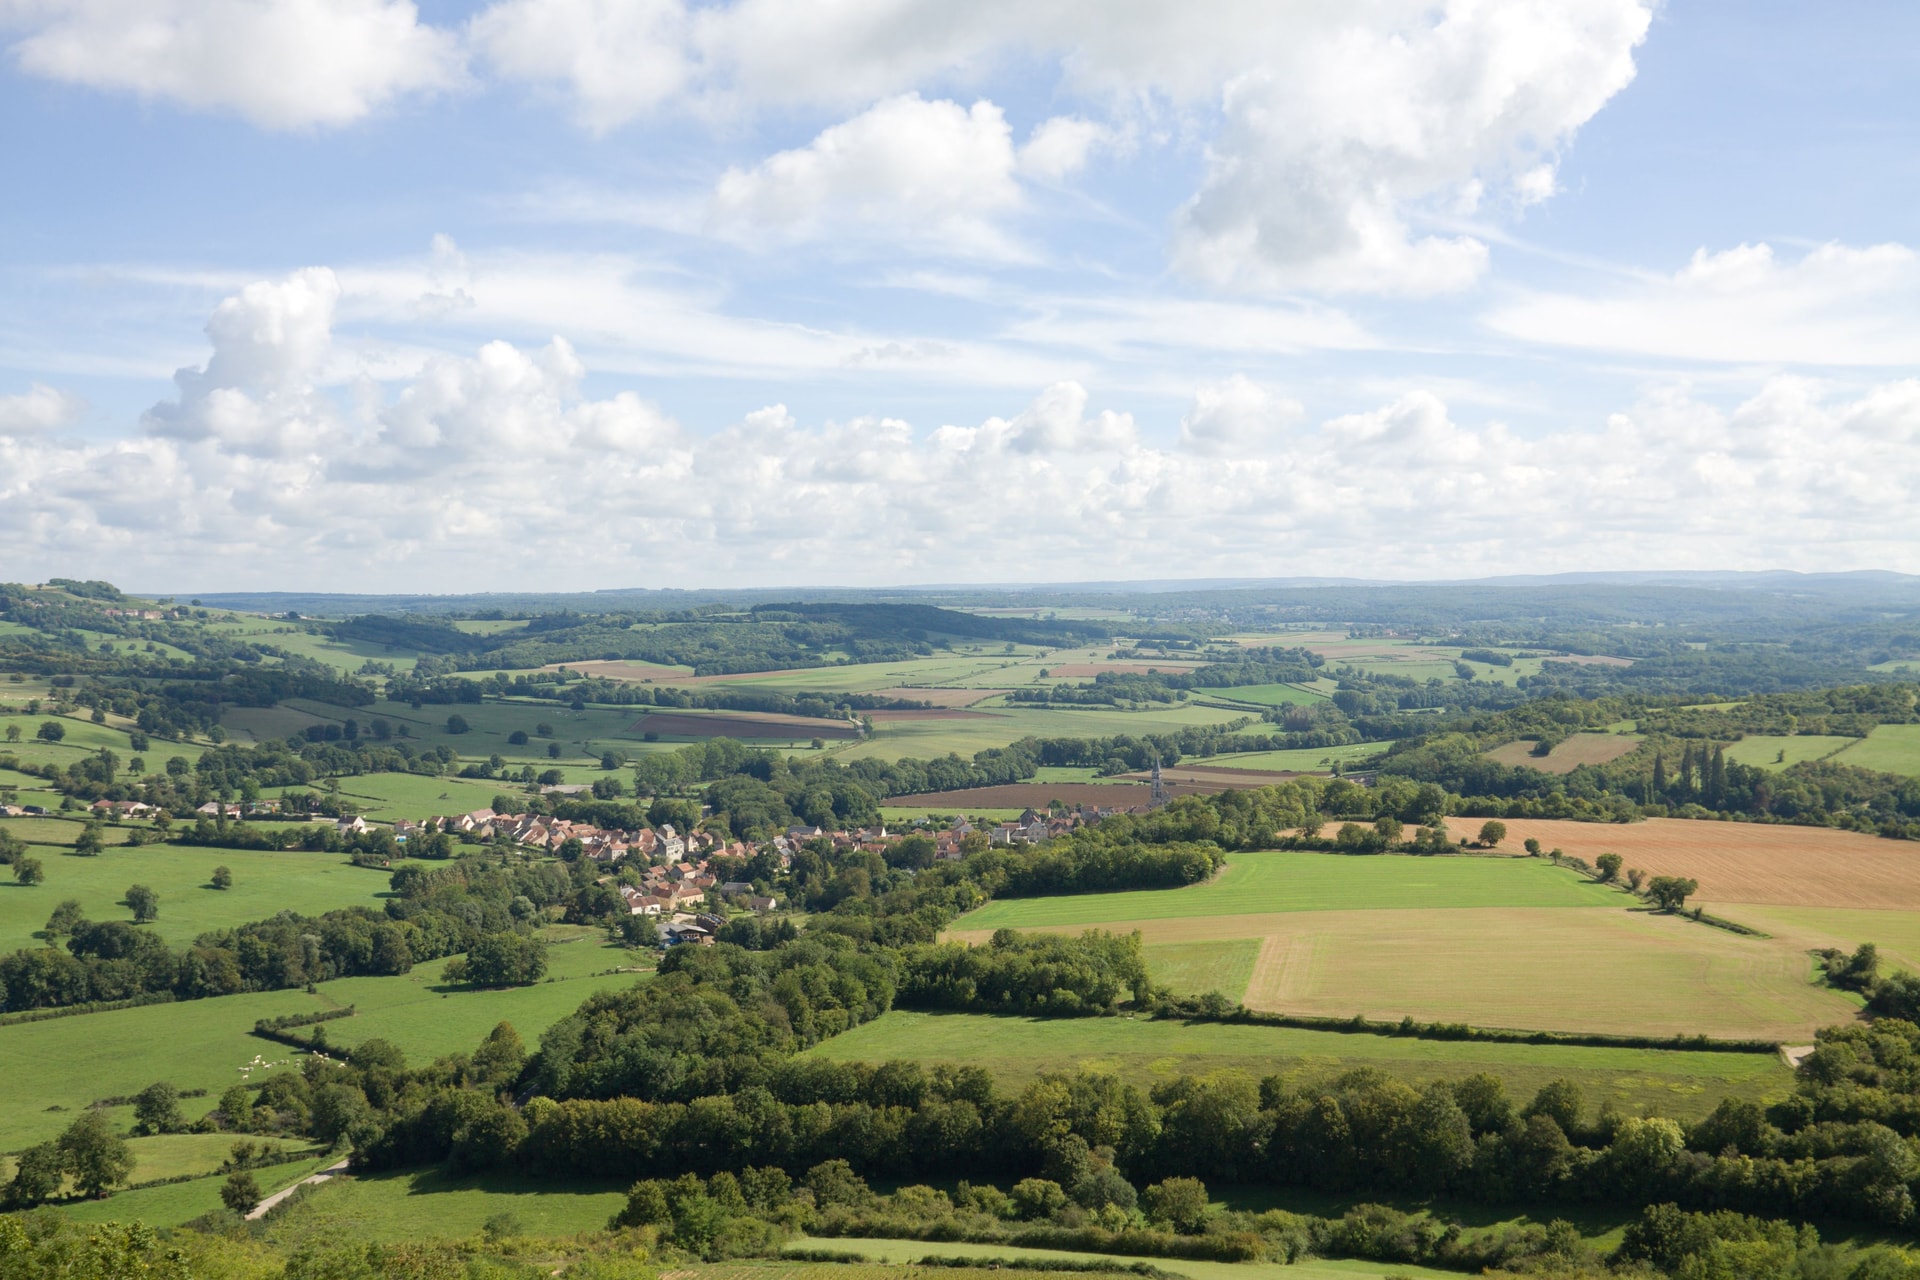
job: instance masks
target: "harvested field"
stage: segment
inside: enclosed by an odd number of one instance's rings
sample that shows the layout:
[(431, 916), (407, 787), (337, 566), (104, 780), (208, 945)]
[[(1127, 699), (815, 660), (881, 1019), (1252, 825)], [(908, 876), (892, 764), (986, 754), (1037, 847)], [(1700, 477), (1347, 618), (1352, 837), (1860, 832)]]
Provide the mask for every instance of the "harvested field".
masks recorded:
[(1740, 923), (1763, 930), (1799, 951), (1837, 948), (1851, 952), (1864, 942), (1874, 943), (1881, 957), (1882, 973), (1891, 968), (1920, 972), (1920, 912), (1735, 904), (1729, 912)]
[(1608, 763), (1630, 752), (1642, 741), (1637, 735), (1594, 733), (1575, 733), (1556, 745), (1548, 756), (1542, 757), (1532, 755), (1535, 742), (1523, 740), (1508, 743), (1485, 752), (1487, 758), (1508, 766), (1529, 768), (1548, 774), (1568, 774), (1581, 765), (1598, 765)]
[(875, 691), (875, 696), (911, 701), (925, 702), (939, 708), (962, 708), (971, 706), (990, 697), (1010, 692), (1005, 689), (975, 688), (919, 688), (895, 687)]
[(626, 731), (634, 736), (652, 732), (664, 738), (705, 738), (766, 739), (785, 741), (815, 738), (832, 739), (853, 739), (861, 736), (856, 726), (840, 721), (766, 713), (738, 712), (699, 714), (676, 712), (652, 712), (637, 718)]
[[(1517, 847), (1531, 835), (1548, 849), (1557, 848), (1591, 862), (1601, 853), (1620, 853), (1629, 868), (1694, 878), (1701, 884), (1696, 900), (1710, 904), (1753, 903), (1805, 907), (1835, 907), (1888, 910), (1920, 910), (1920, 844), (1822, 828), (1668, 819), (1620, 825), (1551, 820), (1511, 819), (1504, 847)], [(1454, 819), (1463, 834), (1478, 820)]]

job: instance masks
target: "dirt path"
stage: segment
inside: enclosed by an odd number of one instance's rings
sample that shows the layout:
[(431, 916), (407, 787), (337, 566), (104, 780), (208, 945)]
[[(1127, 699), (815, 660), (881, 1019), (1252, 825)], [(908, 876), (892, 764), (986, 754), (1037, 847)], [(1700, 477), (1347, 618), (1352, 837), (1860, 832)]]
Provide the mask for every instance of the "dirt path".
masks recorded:
[(349, 1159), (343, 1159), (264, 1199), (251, 1211), (244, 1216), (246, 1221), (255, 1221), (261, 1219), (273, 1208), (288, 1198), (300, 1186), (310, 1184), (321, 1184), (346, 1171), (349, 1165)]

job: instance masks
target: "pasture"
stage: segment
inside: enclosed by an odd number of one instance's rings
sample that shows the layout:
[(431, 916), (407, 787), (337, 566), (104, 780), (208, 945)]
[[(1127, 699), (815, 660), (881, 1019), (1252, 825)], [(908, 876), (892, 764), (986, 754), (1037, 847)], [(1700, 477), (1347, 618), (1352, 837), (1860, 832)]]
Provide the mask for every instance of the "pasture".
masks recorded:
[(1754, 903), (1801, 907), (1839, 907), (1873, 910), (1920, 910), (1920, 844), (1816, 827), (1662, 819), (1626, 824), (1598, 824), (1556, 820), (1512, 819), (1505, 845), (1515, 847), (1531, 835), (1547, 849), (1557, 848), (1591, 862), (1603, 852), (1621, 853), (1627, 866), (1656, 874), (1684, 876), (1699, 880), (1698, 901), (1710, 904)]
[(997, 900), (954, 921), (954, 935), (985, 938), (996, 928), (1054, 928), (1165, 920), (1203, 919), (1317, 911), (1505, 907), (1621, 907), (1628, 901), (1622, 894), (1542, 861), (1462, 856), (1420, 857), (1395, 855), (1353, 856), (1273, 851), (1230, 855), (1226, 868), (1208, 882), (1182, 888)]
[[(36, 937), (57, 904), (66, 899), (78, 900), (87, 919), (131, 920), (130, 910), (120, 903), (129, 885), (146, 884), (159, 894), (159, 917), (147, 927), (177, 947), (209, 930), (269, 918), (286, 909), (308, 916), (351, 905), (379, 907), (389, 885), (387, 872), (353, 867), (344, 854), (213, 849), (159, 844), (136, 848), (113, 847), (94, 857), (76, 857), (51, 847), (35, 848), (44, 868), (45, 882), (31, 888), (0, 880), (0, 950), (41, 945)], [(230, 868), (233, 887), (224, 891), (211, 888), (210, 875), (217, 865)]]
[(1776, 1055), (1482, 1043), (1265, 1026), (1124, 1018), (1055, 1019), (896, 1010), (808, 1050), (806, 1055), (837, 1061), (909, 1060), (977, 1065), (991, 1071), (1001, 1091), (1017, 1089), (1044, 1073), (1088, 1071), (1115, 1074), (1143, 1088), (1182, 1075), (1237, 1069), (1259, 1078), (1274, 1075), (1293, 1083), (1326, 1080), (1360, 1067), (1373, 1067), (1414, 1083), (1486, 1072), (1502, 1079), (1510, 1095), (1525, 1101), (1546, 1081), (1563, 1076), (1580, 1084), (1592, 1109), (1609, 1099), (1625, 1114), (1653, 1113), (1693, 1119), (1706, 1115), (1726, 1096), (1756, 1100), (1787, 1096), (1794, 1078)]
[(1386, 747), (1377, 743), (1360, 743), (1333, 747), (1234, 753), (1184, 760), (1179, 767), (1213, 767), (1281, 772), (1324, 772), (1335, 762), (1346, 768), (1361, 767), (1383, 754)]
[[(983, 1268), (990, 1267), (993, 1280), (1018, 1280), (1025, 1275), (1045, 1275), (1050, 1262), (1100, 1263), (1120, 1270), (1139, 1262), (1194, 1280), (1401, 1280), (1459, 1280), (1459, 1272), (1446, 1272), (1403, 1263), (1315, 1259), (1291, 1263), (1232, 1263), (1095, 1254), (991, 1244), (929, 1242), (881, 1238), (839, 1237), (815, 1239), (802, 1237), (789, 1247), (845, 1250), (892, 1265), (888, 1268), (836, 1266), (831, 1273), (818, 1266), (804, 1280), (856, 1280), (842, 1272), (870, 1272), (858, 1280), (898, 1280), (900, 1267), (930, 1256), (977, 1259)], [(754, 1280), (761, 1269), (744, 1267), (725, 1280)], [(981, 1273), (955, 1269), (954, 1280), (966, 1280)], [(769, 1271), (767, 1280), (802, 1280)], [(686, 1280), (706, 1280), (700, 1272), (694, 1272)], [(925, 1274), (919, 1269), (909, 1269), (908, 1275)]]
[[(192, 1181), (124, 1191), (103, 1200), (80, 1200), (59, 1204), (58, 1211), (81, 1223), (138, 1222), (161, 1228), (176, 1226), (222, 1208), (220, 1193), (225, 1178), (211, 1175)], [(255, 1178), (262, 1192), (270, 1194), (298, 1182), (331, 1161), (325, 1156), (255, 1170)]]
[(1750, 766), (1778, 770), (1804, 761), (1828, 758), (1860, 741), (1856, 738), (1825, 735), (1750, 735), (1725, 747), (1726, 760)]
[(1231, 710), (1188, 705), (1143, 711), (1060, 709), (1048, 707), (990, 707), (983, 704), (974, 715), (959, 719), (948, 716), (894, 719), (876, 723), (876, 732), (865, 741), (835, 753), (840, 759), (875, 758), (935, 758), (954, 751), (966, 758), (983, 749), (1005, 745), (1025, 736), (1091, 738), (1171, 732), (1196, 725), (1216, 725), (1239, 719), (1244, 713)]
[(1763, 930), (1797, 951), (1835, 948), (1850, 951), (1869, 941), (1879, 949), (1882, 973), (1898, 968), (1920, 973), (1920, 913), (1910, 911), (1874, 910), (1803, 906), (1733, 904), (1727, 912), (1741, 924)]
[(1327, 695), (1295, 684), (1266, 684), (1194, 691), (1197, 697), (1216, 697), (1238, 702), (1245, 702), (1263, 706), (1300, 705), (1327, 701)]
[(1920, 724), (1883, 724), (1873, 728), (1865, 739), (1857, 740), (1836, 755), (1838, 762), (1857, 767), (1908, 776), (1920, 776)]
[(1144, 947), (1144, 954), (1153, 983), (1169, 988), (1177, 995), (1200, 995), (1217, 991), (1236, 1004), (1245, 997), (1262, 945), (1256, 938), (1226, 942), (1217, 941), (1160, 943)]
[(1642, 739), (1633, 734), (1576, 733), (1555, 744), (1547, 756), (1534, 756), (1535, 743), (1529, 740), (1511, 742), (1485, 752), (1487, 758), (1508, 766), (1528, 768), (1549, 774), (1564, 775), (1583, 765), (1602, 765), (1626, 755), (1638, 746)]
[(547, 1178), (457, 1177), (431, 1169), (336, 1177), (264, 1228), (263, 1236), (270, 1244), (292, 1248), (310, 1239), (325, 1242), (349, 1239), (383, 1243), (428, 1238), (460, 1238), (479, 1234), (489, 1217), (510, 1214), (522, 1232), (533, 1235), (562, 1236), (600, 1230), (626, 1202), (625, 1185), (601, 1184), (573, 1185)]
[(1503, 1028), (1655, 1035), (1705, 1034), (1723, 1038), (1802, 1039), (1819, 1025), (1850, 1017), (1854, 1007), (1840, 994), (1814, 984), (1805, 948), (1627, 908), (1633, 898), (1540, 860), (1469, 857), (1359, 856), (1271, 852), (1234, 855), (1215, 880), (1188, 888), (996, 901), (955, 921), (947, 936), (978, 942), (1002, 927), (1072, 932), (1091, 927), (1140, 934), (1148, 948), (1173, 947), (1176, 980), (1193, 984), (1197, 973), (1232, 981), (1250, 940), (1258, 945), (1249, 977), (1239, 990), (1218, 988), (1252, 1008), (1313, 1016), (1460, 1022)]
[(517, 795), (525, 793), (523, 784), (498, 780), (473, 780), (423, 775), (383, 773), (337, 778), (342, 796), (355, 802), (369, 819), (390, 822), (404, 817), (418, 821), (430, 816), (455, 815), (492, 807), (493, 798), (503, 793)]

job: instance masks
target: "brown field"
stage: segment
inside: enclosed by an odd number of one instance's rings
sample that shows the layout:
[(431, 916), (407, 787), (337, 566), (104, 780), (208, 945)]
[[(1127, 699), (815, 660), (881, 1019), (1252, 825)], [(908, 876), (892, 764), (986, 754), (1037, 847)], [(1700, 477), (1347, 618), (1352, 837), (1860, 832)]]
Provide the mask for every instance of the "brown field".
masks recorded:
[[(1774, 939), (1753, 938), (1645, 911), (1523, 907), (1314, 911), (1110, 922), (1099, 926), (1120, 934), (1138, 930), (1148, 946), (1258, 938), (1262, 946), (1244, 1000), (1250, 1008), (1316, 1016), (1462, 1021), (1481, 1026), (1587, 1032), (1801, 1040), (1817, 1027), (1851, 1019), (1855, 1007), (1837, 993), (1813, 984), (1805, 952)], [(1073, 933), (1087, 927), (1073, 924), (1048, 931)]]
[(945, 720), (996, 719), (991, 713), (973, 711), (951, 706), (939, 706), (929, 709), (877, 710), (859, 713), (869, 717), (876, 723), (907, 721), (915, 722)]
[(1531, 753), (1535, 743), (1523, 740), (1508, 743), (1486, 752), (1486, 757), (1504, 765), (1529, 768), (1548, 774), (1568, 774), (1581, 765), (1598, 765), (1607, 763), (1628, 753), (1640, 744), (1641, 739), (1634, 735), (1594, 733), (1575, 733), (1556, 745), (1547, 757), (1535, 757)]
[(965, 708), (990, 697), (1010, 692), (1004, 689), (970, 688), (910, 688), (898, 687), (875, 691), (873, 696), (911, 701), (925, 702), (939, 708)]
[[(1889, 910), (1920, 910), (1920, 844), (1814, 827), (1661, 819), (1622, 825), (1550, 820), (1509, 819), (1503, 850), (1517, 849), (1528, 836), (1590, 862), (1604, 852), (1620, 853), (1629, 868), (1699, 880), (1698, 900), (1708, 904), (1736, 903)], [(1479, 819), (1452, 818), (1454, 833), (1470, 835), (1478, 829)]]
[(1072, 663), (1046, 666), (1046, 671), (1051, 678), (1090, 679), (1104, 672), (1140, 675), (1155, 673), (1170, 673), (1193, 670), (1199, 664), (1174, 660), (1157, 660), (1148, 662), (1133, 661), (1119, 662)]
[(832, 739), (853, 739), (860, 736), (858, 728), (846, 722), (766, 713), (740, 712), (694, 714), (669, 712), (651, 712), (638, 718), (627, 729), (630, 734), (656, 733), (664, 737), (771, 739), (786, 741), (815, 738)]

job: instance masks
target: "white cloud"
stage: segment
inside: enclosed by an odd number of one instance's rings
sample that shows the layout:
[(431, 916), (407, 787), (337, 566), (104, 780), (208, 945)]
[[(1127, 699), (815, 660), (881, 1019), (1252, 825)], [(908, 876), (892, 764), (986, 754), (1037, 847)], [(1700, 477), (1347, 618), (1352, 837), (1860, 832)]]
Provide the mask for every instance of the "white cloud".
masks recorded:
[(1201, 387), (1196, 393), (1192, 409), (1181, 419), (1179, 440), (1185, 450), (1212, 456), (1258, 456), (1269, 451), (1267, 446), (1304, 416), (1303, 406), (1237, 373), (1222, 383)]
[[(1222, 0), (1197, 21), (1190, 6), (1159, 0), (1117, 7), (1106, 0), (983, 0), (968, 6), (925, 0), (825, 7), (762, 0), (687, 7), (682, 0), (654, 0), (636, 9), (584, 0), (505, 0), (476, 22), (508, 75), (567, 86), (598, 129), (674, 103), (709, 115), (845, 107), (943, 86), (981, 85), (1016, 62), (1057, 66), (1057, 92), (1076, 95), (1111, 119), (1064, 116), (1040, 124), (1017, 158), (1025, 176), (1056, 182), (1085, 163), (1089, 149), (1169, 110), (1203, 132), (1215, 124), (1204, 181), (1176, 219), (1175, 260), (1186, 271), (1224, 287), (1430, 295), (1468, 287), (1486, 270), (1487, 246), (1471, 236), (1421, 230), (1423, 219), (1477, 208), (1490, 191), (1505, 208), (1537, 203), (1555, 192), (1558, 151), (1634, 76), (1633, 53), (1647, 32), (1654, 0), (1358, 0), (1337, 6), (1274, 5), (1270, 0)], [(789, 226), (817, 210), (823, 174), (850, 162), (830, 146), (871, 111), (748, 174), (731, 174), (722, 198), (757, 209), (753, 224)], [(1013, 205), (996, 127), (966, 162), (947, 153), (947, 173), (987, 175), (966, 216)], [(861, 200), (878, 200), (897, 188), (869, 173), (842, 178)], [(939, 161), (958, 133), (923, 114), (917, 129), (937, 141), (925, 159)], [(603, 63), (641, 68), (631, 78), (596, 71)], [(938, 187), (906, 176), (901, 193)], [(859, 149), (884, 153), (881, 140), (859, 138)]]
[(691, 23), (683, 0), (504, 0), (476, 16), (467, 28), (471, 44), (494, 69), (507, 78), (541, 83), (562, 82), (571, 88), (582, 123), (600, 133), (660, 106), (685, 90), (695, 70), (687, 44)]
[(41, 383), (33, 383), (25, 393), (0, 397), (0, 436), (23, 436), (35, 433), (55, 430), (74, 424), (86, 409), (86, 402), (78, 397)]
[(724, 233), (745, 237), (801, 238), (824, 234), (843, 236), (850, 225), (886, 229), (902, 236), (968, 252), (1008, 253), (1008, 248), (989, 219), (1020, 204), (1011, 131), (1000, 108), (983, 100), (967, 108), (948, 100), (927, 101), (912, 93), (885, 100), (859, 115), (823, 131), (806, 146), (773, 155), (750, 170), (731, 169), (719, 180), (710, 204), (711, 222)]
[(452, 88), (464, 78), (458, 41), (451, 33), (420, 23), (415, 5), (405, 0), (0, 0), (0, 17), (27, 31), (11, 48), (18, 65), (29, 74), (99, 89), (121, 90), (198, 109), (231, 110), (267, 129), (349, 125), (403, 95)]
[(1907, 246), (1889, 243), (1859, 249), (1831, 243), (1811, 250), (1797, 261), (1783, 261), (1763, 242), (1714, 253), (1699, 249), (1686, 266), (1671, 276), (1647, 278), (1600, 294), (1530, 293), (1492, 309), (1485, 321), (1497, 332), (1527, 341), (1689, 360), (1802, 365), (1908, 365), (1920, 362), (1920, 256)]

